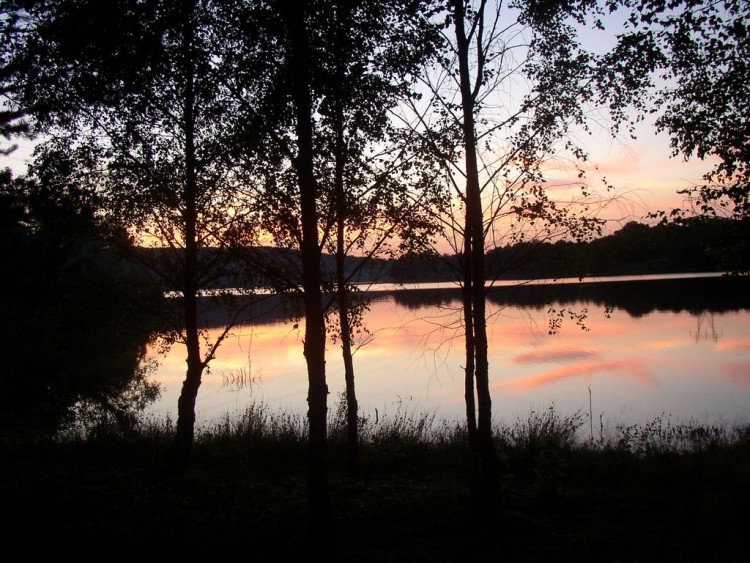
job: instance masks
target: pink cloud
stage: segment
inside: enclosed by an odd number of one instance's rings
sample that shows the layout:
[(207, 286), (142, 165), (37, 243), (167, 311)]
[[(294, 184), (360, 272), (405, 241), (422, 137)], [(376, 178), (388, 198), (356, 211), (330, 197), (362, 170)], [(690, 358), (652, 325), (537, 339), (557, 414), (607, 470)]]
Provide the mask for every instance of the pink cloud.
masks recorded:
[(584, 377), (590, 377), (600, 372), (613, 372), (626, 375), (644, 384), (651, 378), (651, 374), (644, 362), (637, 360), (614, 360), (606, 362), (579, 364), (547, 371), (534, 375), (517, 378), (507, 381), (500, 382), (492, 386), (494, 390), (521, 393), (540, 387), (556, 383), (563, 380)]

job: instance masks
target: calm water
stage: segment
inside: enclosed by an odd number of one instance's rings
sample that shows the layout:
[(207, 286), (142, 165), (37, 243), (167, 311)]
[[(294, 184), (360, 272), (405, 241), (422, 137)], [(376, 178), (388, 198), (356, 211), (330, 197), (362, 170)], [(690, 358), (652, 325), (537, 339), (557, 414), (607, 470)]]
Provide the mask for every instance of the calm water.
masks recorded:
[[(598, 425), (600, 417), (605, 425), (643, 423), (667, 414), (673, 421), (728, 422), (750, 419), (750, 285), (717, 278), (674, 276), (670, 279), (642, 279), (586, 280), (592, 282), (520, 287), (508, 284), (491, 291), (488, 298), (491, 385), (495, 419), (508, 421), (554, 404), (562, 414), (592, 410)], [(463, 344), (459, 292), (439, 286), (404, 291), (376, 293), (365, 322), (369, 331), (355, 354), (357, 392), (364, 415), (390, 416), (398, 412), (433, 413), (439, 418), (463, 420)], [(306, 412), (307, 379), (302, 349), (302, 332), (291, 322), (266, 314), (261, 320), (238, 326), (220, 349), (199, 391), (196, 416), (203, 423), (240, 410), (257, 401), (275, 410), (302, 414)], [(161, 364), (155, 377), (163, 386), (162, 398), (149, 412), (174, 417), (185, 366), (184, 347), (176, 346), (165, 356), (155, 356)], [(328, 349), (329, 406), (334, 408), (345, 385), (339, 345), (330, 343)], [(557, 333), (549, 334), (552, 309), (587, 313), (582, 327), (566, 316)], [(218, 328), (208, 330), (213, 337)]]

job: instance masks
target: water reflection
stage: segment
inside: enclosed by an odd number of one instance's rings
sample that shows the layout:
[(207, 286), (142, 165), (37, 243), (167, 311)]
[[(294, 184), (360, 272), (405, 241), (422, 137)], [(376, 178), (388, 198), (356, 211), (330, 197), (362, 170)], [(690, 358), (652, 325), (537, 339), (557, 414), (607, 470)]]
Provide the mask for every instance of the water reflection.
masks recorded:
[[(571, 284), (567, 286), (503, 287), (488, 293), (490, 360), (494, 411), (498, 420), (509, 420), (554, 402), (561, 412), (589, 411), (589, 386), (594, 417), (608, 423), (646, 422), (666, 412), (676, 418), (727, 422), (750, 418), (750, 293), (744, 280), (695, 279), (609, 284)], [(403, 408), (463, 420), (463, 340), (458, 290), (440, 289), (376, 293), (366, 320), (371, 336), (354, 354), (358, 394), (364, 415), (385, 414)], [(263, 322), (239, 326), (220, 350), (200, 391), (197, 406), (199, 420), (208, 421), (261, 400), (273, 408), (301, 414), (306, 411), (307, 378), (302, 349), (302, 335), (281, 307), (265, 300)], [(174, 413), (184, 370), (184, 351), (177, 346), (164, 358), (158, 377), (164, 388), (162, 400), (151, 410), (158, 414)], [(333, 406), (345, 384), (337, 345), (330, 344), (328, 353), (329, 405)], [(583, 328), (566, 319), (556, 334), (549, 334), (549, 305), (578, 312), (587, 310)]]

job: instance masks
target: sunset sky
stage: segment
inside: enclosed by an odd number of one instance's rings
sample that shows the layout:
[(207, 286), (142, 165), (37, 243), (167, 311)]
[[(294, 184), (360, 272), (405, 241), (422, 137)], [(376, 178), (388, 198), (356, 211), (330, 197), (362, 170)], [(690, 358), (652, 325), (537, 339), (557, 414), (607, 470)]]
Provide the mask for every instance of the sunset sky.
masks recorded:
[[(672, 157), (667, 133), (657, 134), (653, 126), (645, 125), (638, 130), (636, 139), (626, 139), (614, 140), (603, 135), (598, 138), (592, 138), (589, 148), (592, 156), (591, 165), (597, 164), (599, 168), (587, 172), (590, 183), (595, 186), (601, 176), (605, 177), (619, 195), (623, 196), (621, 220), (640, 220), (648, 213), (660, 210), (667, 210), (685, 205), (684, 196), (677, 191), (701, 184), (703, 174), (710, 171), (713, 166), (712, 161), (702, 161), (696, 158), (687, 160), (681, 156)], [(613, 211), (611, 217), (618, 220), (617, 212)], [(609, 229), (617, 228), (617, 221)]]
[[(703, 175), (711, 170), (715, 162), (695, 159), (687, 161), (681, 156), (672, 157), (667, 133), (657, 134), (652, 122), (645, 121), (638, 128), (635, 139), (624, 137), (615, 140), (605, 131), (595, 132), (590, 136), (585, 133), (575, 139), (591, 156), (586, 170), (588, 186), (602, 197), (616, 199), (599, 216), (608, 220), (605, 234), (613, 233), (628, 221), (647, 221), (648, 214), (658, 211), (668, 211), (677, 207), (686, 207), (687, 203), (678, 191), (699, 185)], [(618, 12), (603, 18), (607, 29), (599, 30), (591, 23), (577, 29), (584, 49), (596, 53), (606, 53), (615, 43), (616, 34), (628, 30), (626, 13)], [(550, 193), (562, 200), (574, 193), (569, 186), (576, 179), (576, 172), (570, 165), (563, 164), (545, 171)], [(15, 140), (20, 149), (8, 156), (0, 156), (0, 167), (10, 166), (17, 175), (25, 172), (25, 164), (31, 155), (33, 142), (25, 140)], [(497, 89), (500, 107), (509, 107), (516, 103), (515, 99), (524, 89), (523, 82), (513, 79), (503, 82), (503, 92)], [(507, 46), (511, 59), (523, 56), (528, 39), (523, 33), (509, 33)], [(517, 17), (514, 10), (504, 7), (500, 21), (514, 28)], [(450, 245), (438, 249), (444, 252), (452, 252)], [(613, 188), (610, 192), (606, 190), (602, 178)], [(605, 124), (607, 117), (603, 116), (601, 121)]]
[[(700, 183), (702, 175), (712, 167), (711, 162), (694, 159), (687, 161), (680, 156), (671, 158), (668, 136), (663, 133), (657, 135), (651, 126), (645, 125), (640, 128), (636, 139), (624, 139), (614, 140), (604, 134), (584, 140), (591, 155), (591, 166), (587, 172), (590, 185), (602, 189), (599, 178), (604, 177), (614, 186), (616, 194), (622, 197), (622, 201), (607, 213), (613, 221), (608, 230), (616, 230), (622, 221), (643, 219), (648, 212), (670, 209), (685, 203), (678, 190)], [(0, 157), (0, 166), (9, 167), (17, 174), (25, 173), (27, 161), (31, 154), (33, 145), (30, 141), (18, 140), (19, 149), (7, 157)], [(552, 184), (558, 177), (554, 170), (548, 177)]]

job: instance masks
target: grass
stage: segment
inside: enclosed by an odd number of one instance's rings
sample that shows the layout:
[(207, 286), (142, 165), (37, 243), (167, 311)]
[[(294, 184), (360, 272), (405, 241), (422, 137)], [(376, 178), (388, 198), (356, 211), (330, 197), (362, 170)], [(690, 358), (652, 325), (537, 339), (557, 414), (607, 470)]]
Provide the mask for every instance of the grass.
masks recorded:
[[(402, 410), (393, 415), (361, 420), (362, 479), (356, 482), (345, 478), (345, 429), (341, 410), (332, 413), (329, 439), (330, 493), (334, 516), (328, 561), (561, 561), (587, 559), (602, 561), (744, 561), (747, 555), (746, 513), (750, 498), (750, 426), (676, 424), (666, 415), (644, 425), (622, 426), (586, 436), (590, 419), (581, 412), (563, 416), (552, 407), (495, 427), (496, 443), (502, 466), (502, 500), (494, 516), (477, 523), (470, 505), (470, 454), (462, 426), (429, 415)], [(5, 515), (3, 553), (28, 555), (50, 547), (57, 553), (136, 556), (243, 557), (284, 561), (309, 555), (306, 535), (306, 423), (303, 417), (274, 413), (261, 404), (198, 428), (188, 476), (178, 480), (164, 478), (159, 470), (170, 441), (172, 424), (170, 420), (145, 420), (127, 431), (103, 426), (90, 433), (72, 431), (54, 438), (5, 436), (0, 441), (0, 498)]]

